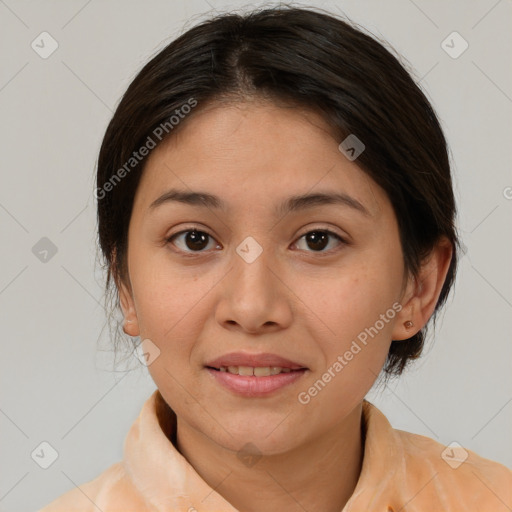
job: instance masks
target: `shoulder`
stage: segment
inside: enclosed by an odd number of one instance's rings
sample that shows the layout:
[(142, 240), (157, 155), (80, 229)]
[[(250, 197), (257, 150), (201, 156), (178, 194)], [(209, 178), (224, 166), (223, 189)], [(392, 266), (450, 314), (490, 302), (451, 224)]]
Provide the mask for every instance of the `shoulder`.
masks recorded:
[(133, 511), (142, 512), (148, 508), (129, 479), (122, 462), (118, 462), (107, 469), (94, 479), (70, 490), (36, 512), (96, 512), (100, 510), (111, 512), (128, 512)]
[(446, 446), (428, 437), (394, 429), (402, 447), (407, 479), (419, 484), (424, 482), (425, 488), (420, 492), (426, 497), (430, 494), (434, 496), (449, 496), (454, 503), (458, 503), (462, 511), (463, 504), (469, 507), (468, 510), (490, 510), (495, 511), (510, 510), (512, 506), (512, 470), (499, 463), (483, 457), (474, 452), (455, 443), (451, 443)]
[(429, 437), (393, 428), (384, 414), (369, 401), (363, 403), (363, 414), (365, 434), (365, 448), (361, 475), (353, 495), (344, 512), (355, 512), (361, 510), (371, 510), (382, 512), (405, 510), (413, 512), (512, 512), (512, 471), (500, 463), (487, 459), (468, 449), (454, 443), (445, 445)]

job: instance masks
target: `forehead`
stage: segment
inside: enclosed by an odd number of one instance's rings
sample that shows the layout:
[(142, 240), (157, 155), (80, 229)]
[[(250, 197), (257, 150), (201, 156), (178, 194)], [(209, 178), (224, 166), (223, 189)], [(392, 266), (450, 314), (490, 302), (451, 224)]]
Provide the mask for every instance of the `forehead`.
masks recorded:
[(353, 161), (349, 161), (338, 149), (339, 144), (328, 125), (319, 114), (294, 107), (285, 107), (265, 102), (251, 102), (234, 104), (213, 104), (199, 110), (183, 121), (183, 125), (149, 155), (136, 197), (139, 206), (147, 206), (167, 189), (174, 188), (206, 191), (226, 199), (226, 205), (237, 203), (241, 206), (249, 200), (270, 205), (279, 199), (289, 196), (328, 190), (342, 192), (361, 202), (372, 212), (379, 211), (387, 200), (385, 192)]

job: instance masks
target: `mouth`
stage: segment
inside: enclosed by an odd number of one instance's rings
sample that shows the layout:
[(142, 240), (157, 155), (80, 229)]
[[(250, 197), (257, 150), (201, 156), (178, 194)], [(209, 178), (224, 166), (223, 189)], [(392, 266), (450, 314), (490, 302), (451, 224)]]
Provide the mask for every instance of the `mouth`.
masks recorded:
[[(238, 375), (251, 375), (260, 376), (258, 373), (254, 373), (254, 370), (266, 372), (268, 371), (271, 373), (265, 373), (261, 376), (271, 375), (275, 372), (281, 373), (281, 371), (309, 369), (304, 364), (290, 360), (276, 354), (266, 353), (253, 354), (244, 352), (233, 352), (219, 357), (214, 360), (207, 362), (205, 366), (216, 370), (234, 373), (236, 368)], [(239, 373), (244, 372), (248, 373)]]
[(263, 367), (239, 366), (224, 366), (216, 367), (206, 366), (206, 368), (216, 371), (229, 373), (235, 375), (245, 376), (264, 377), (278, 375), (282, 373), (300, 372), (308, 368), (302, 368), (292, 369), (288, 367), (269, 366)]
[(238, 396), (251, 397), (263, 397), (268, 396), (296, 382), (310, 370), (306, 366), (273, 354), (259, 354), (233, 353), (228, 354), (206, 364), (205, 368), (218, 384)]

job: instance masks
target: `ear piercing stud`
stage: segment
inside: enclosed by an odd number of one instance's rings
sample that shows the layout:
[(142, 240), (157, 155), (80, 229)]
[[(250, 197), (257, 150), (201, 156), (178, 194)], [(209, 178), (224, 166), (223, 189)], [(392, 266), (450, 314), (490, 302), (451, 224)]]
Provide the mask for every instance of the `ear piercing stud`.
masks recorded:
[(409, 321), (404, 322), (404, 327), (407, 329), (409, 329), (413, 327), (414, 325), (412, 321), (408, 320)]

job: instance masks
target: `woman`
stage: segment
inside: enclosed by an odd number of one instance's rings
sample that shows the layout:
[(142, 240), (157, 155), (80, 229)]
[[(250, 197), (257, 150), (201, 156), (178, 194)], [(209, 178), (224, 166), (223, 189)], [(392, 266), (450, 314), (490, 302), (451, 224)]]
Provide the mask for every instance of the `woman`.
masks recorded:
[(281, 7), (240, 15), (221, 15), (189, 30), (157, 54), (130, 84), (109, 125), (99, 155), (96, 191), (100, 245), (107, 264), (107, 288), (115, 294), (124, 315), (124, 332), (142, 340), (142, 357), (157, 387), (127, 435), (123, 459), (90, 482), (60, 497), (41, 511), (317, 511), (504, 511), (512, 508), (512, 471), (459, 446), (446, 446), (426, 437), (393, 429), (383, 414), (364, 397), (380, 375), (397, 376), (421, 353), (427, 325), (445, 301), (455, 278), (458, 242), (454, 221), (456, 212), (445, 138), (430, 103), (397, 59), (378, 42), (350, 24), (320, 11)]

